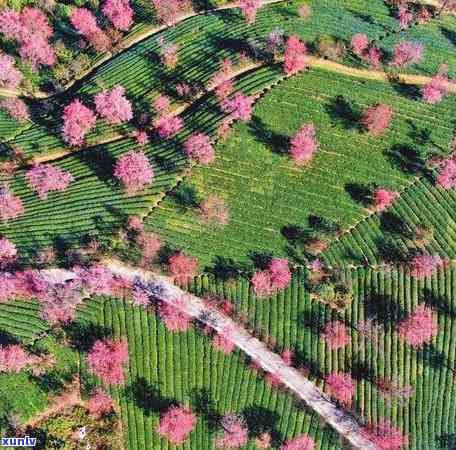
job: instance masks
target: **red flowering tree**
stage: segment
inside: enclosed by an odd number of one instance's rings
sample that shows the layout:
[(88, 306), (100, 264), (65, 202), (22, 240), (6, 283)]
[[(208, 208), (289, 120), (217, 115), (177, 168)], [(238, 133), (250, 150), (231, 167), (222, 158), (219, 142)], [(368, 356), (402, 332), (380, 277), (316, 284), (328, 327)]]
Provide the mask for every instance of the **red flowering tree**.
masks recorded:
[(120, 85), (116, 85), (110, 90), (104, 90), (96, 95), (94, 99), (96, 111), (100, 116), (107, 120), (108, 123), (115, 124), (120, 124), (128, 121), (133, 118), (132, 106), (125, 96), (125, 89)]
[(399, 193), (394, 191), (389, 191), (385, 189), (379, 188), (374, 191), (373, 196), (373, 202), (374, 206), (377, 211), (384, 211), (387, 207), (391, 206), (394, 201), (399, 197)]
[[(8, 55), (4, 54), (0, 54), (0, 88), (11, 89), (16, 89), (22, 80), (23, 76), (21, 72), (15, 67), (15, 63), (14, 58)], [(0, 17), (1, 19), (1, 12)], [(0, 27), (1, 30), (1, 24)]]
[(262, 0), (242, 0), (239, 5), (239, 9), (240, 8), (245, 19), (248, 24), (252, 24), (255, 22), (256, 18), (257, 12), (262, 5)]
[(305, 69), (306, 67), (306, 61), (307, 49), (306, 45), (295, 36), (291, 36), (286, 40), (285, 51), (284, 70), (287, 75), (293, 75)]
[(24, 122), (29, 120), (29, 111), (27, 106), (24, 101), (18, 98), (7, 98), (0, 102), (0, 109), (2, 109), (12, 118), (20, 122)]
[(185, 150), (188, 156), (193, 160), (201, 164), (206, 165), (213, 161), (215, 157), (215, 152), (213, 147), (210, 141), (209, 137), (201, 133), (196, 133), (188, 138), (184, 145)]
[(119, 385), (124, 383), (123, 367), (128, 359), (128, 346), (126, 341), (106, 339), (96, 341), (87, 356), (88, 365), (91, 372), (101, 378), (104, 383)]
[(221, 425), (223, 429), (223, 436), (217, 438), (215, 442), (216, 448), (237, 449), (245, 445), (248, 439), (248, 429), (244, 419), (242, 417), (232, 413), (224, 415), (221, 421)]
[(240, 92), (238, 92), (231, 98), (227, 98), (220, 104), (222, 112), (230, 114), (232, 119), (247, 122), (251, 119), (253, 108), (254, 98), (247, 96)]
[(64, 171), (49, 164), (35, 164), (31, 169), (26, 172), (26, 176), (30, 188), (36, 191), (40, 199), (46, 199), (49, 192), (54, 191), (65, 191), (71, 182), (74, 180), (72, 175), (68, 172)]
[(214, 335), (212, 342), (214, 348), (226, 354), (232, 353), (235, 348), (235, 344), (233, 338), (233, 329), (229, 328), (230, 327), (226, 327)]
[(200, 206), (201, 217), (205, 220), (203, 221), (215, 223), (223, 226), (228, 224), (229, 220), (229, 211), (226, 205), (224, 200), (220, 197), (216, 195), (210, 195)]
[(85, 106), (77, 99), (64, 108), (63, 117), (64, 125), (63, 123), (62, 132), (63, 140), (67, 143), (73, 146), (81, 146), (83, 143), (85, 135), (93, 128), (96, 122), (96, 117), (92, 110)]
[(82, 34), (96, 51), (105, 51), (109, 49), (111, 42), (105, 33), (99, 28), (95, 16), (87, 8), (76, 8), (71, 12), (70, 21), (76, 30)]
[(169, 440), (173, 445), (181, 445), (187, 441), (189, 435), (193, 430), (196, 424), (197, 420), (196, 416), (192, 413), (190, 409), (180, 406), (171, 406), (162, 416), (156, 430), (161, 436)]
[(96, 389), (92, 395), (89, 401), (87, 406), (89, 414), (97, 418), (99, 418), (103, 416), (111, 413), (114, 409), (114, 402), (105, 392), (100, 389)]
[(286, 443), (282, 445), (280, 449), (283, 450), (314, 450), (315, 446), (313, 439), (306, 435), (302, 435), (295, 438), (289, 439)]
[(363, 429), (363, 433), (367, 438), (373, 442), (378, 450), (399, 450), (408, 444), (408, 439), (406, 435), (404, 435), (387, 420), (383, 420), (377, 423), (371, 423)]
[(440, 172), (437, 178), (437, 185), (447, 190), (452, 189), (456, 187), (456, 160), (450, 159), (443, 162), (441, 166)]
[(432, 309), (422, 304), (418, 306), (413, 314), (399, 323), (397, 333), (403, 339), (410, 345), (414, 347), (419, 347), (426, 343), (431, 341), (433, 337), (438, 334), (438, 321), (437, 314), (432, 311)]
[(146, 155), (141, 151), (135, 151), (133, 150), (121, 156), (117, 161), (114, 168), (114, 176), (122, 182), (128, 194), (132, 195), (143, 190), (147, 186), (151, 184), (154, 178), (154, 172)]
[[(191, 321), (191, 317), (184, 313), (179, 309), (177, 305), (173, 305), (166, 303), (160, 303), (158, 310), (159, 314), (165, 325), (168, 330), (174, 332), (182, 332), (187, 331), (190, 325)], [(177, 303), (183, 302), (183, 299), (176, 302)]]
[(191, 4), (189, 0), (152, 0), (153, 5), (156, 11), (157, 16), (160, 21), (169, 24), (174, 23), (179, 17), (183, 13), (191, 10)]
[(109, 19), (116, 29), (123, 31), (128, 31), (133, 23), (133, 10), (130, 5), (129, 0), (106, 0), (103, 6), (102, 11), (105, 16)]
[(37, 357), (30, 354), (26, 351), (19, 345), (14, 344), (12, 345), (0, 345), (0, 372), (13, 372), (18, 373), (23, 369), (36, 363), (37, 363), (38, 359)]
[(9, 263), (14, 262), (16, 258), (18, 253), (15, 244), (8, 239), (3, 236), (0, 240), (0, 268)]
[(14, 219), (20, 216), (24, 213), (24, 208), (21, 199), (15, 195), (10, 189), (8, 185), (4, 184), (5, 185), (0, 185), (0, 221), (4, 223), (12, 219)]
[(171, 256), (168, 261), (169, 265), (169, 271), (176, 281), (181, 283), (185, 282), (196, 275), (198, 268), (199, 263), (197, 259), (186, 255), (182, 252), (180, 252)]
[(289, 269), (288, 261), (285, 259), (272, 259), (267, 269), (262, 271), (256, 272), (251, 279), (255, 294), (259, 296), (267, 296), (278, 290), (284, 289), (289, 283), (291, 279), (291, 273)]
[(437, 255), (416, 255), (411, 259), (410, 264), (411, 272), (411, 276), (420, 279), (426, 278), (432, 276), (443, 263), (442, 259)]
[(291, 140), (290, 153), (295, 162), (299, 165), (310, 161), (313, 157), (318, 148), (318, 143), (316, 139), (316, 135), (315, 126), (311, 123), (302, 126), (296, 136)]
[(350, 342), (350, 337), (346, 327), (342, 322), (338, 321), (334, 321), (325, 325), (322, 335), (330, 349), (336, 349), (344, 347)]
[(417, 42), (409, 41), (405, 41), (398, 44), (394, 49), (392, 58), (389, 64), (392, 67), (398, 68), (407, 66), (416, 63), (420, 61), (423, 55), (424, 48), (422, 44)]
[(328, 391), (330, 396), (336, 399), (345, 405), (349, 405), (355, 392), (356, 388), (355, 382), (349, 374), (342, 373), (338, 373), (334, 372), (326, 376), (325, 380)]
[(354, 53), (358, 56), (362, 57), (365, 53), (369, 46), (369, 40), (368, 38), (365, 34), (361, 33), (357, 33), (352, 37), (351, 42), (351, 48)]
[(168, 139), (176, 135), (183, 127), (183, 121), (180, 117), (174, 116), (165, 116), (158, 119), (155, 124), (155, 127), (159, 136), (162, 138)]
[(392, 108), (388, 105), (381, 103), (368, 108), (364, 113), (362, 117), (361, 122), (364, 127), (371, 135), (376, 136), (380, 135), (382, 132), (388, 128), (392, 119), (394, 112)]
[(422, 97), (425, 102), (431, 104), (436, 104), (440, 102), (448, 93), (450, 86), (450, 81), (448, 77), (448, 65), (441, 65), (439, 69), (437, 74), (433, 77), (431, 81), (424, 86), (422, 90)]
[(137, 238), (137, 242), (141, 250), (142, 258), (142, 264), (146, 265), (152, 262), (157, 256), (163, 244), (158, 235), (149, 232), (141, 231)]

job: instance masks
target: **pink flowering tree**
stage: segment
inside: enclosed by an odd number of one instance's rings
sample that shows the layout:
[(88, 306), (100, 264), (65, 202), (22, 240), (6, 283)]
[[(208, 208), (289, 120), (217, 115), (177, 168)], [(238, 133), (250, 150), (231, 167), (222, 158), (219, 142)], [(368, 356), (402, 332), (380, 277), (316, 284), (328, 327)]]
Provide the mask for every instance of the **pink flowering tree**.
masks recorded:
[(334, 372), (326, 376), (325, 380), (329, 395), (339, 401), (345, 405), (349, 405), (352, 399), (355, 392), (356, 386), (355, 382), (349, 374), (341, 373)]
[(170, 442), (175, 445), (183, 445), (188, 439), (188, 437), (195, 427), (197, 419), (190, 409), (180, 406), (172, 406), (161, 416), (159, 424), (156, 430), (158, 434)]
[(240, 92), (238, 92), (231, 98), (227, 98), (220, 103), (221, 109), (224, 113), (231, 114), (231, 118), (234, 120), (239, 120), (245, 122), (250, 121), (252, 116), (254, 99), (253, 97), (247, 96)]
[(15, 244), (11, 241), (4, 237), (0, 237), (0, 268), (15, 261), (18, 253)]
[(169, 42), (165, 41), (164, 37), (160, 37), (157, 41), (160, 47), (160, 58), (163, 65), (170, 69), (174, 69), (178, 63), (179, 57), (179, 46), (173, 42)]
[(424, 48), (422, 44), (417, 42), (409, 41), (405, 41), (400, 43), (394, 48), (392, 58), (388, 65), (396, 68), (405, 67), (418, 62), (422, 59)]
[(282, 450), (314, 450), (315, 444), (312, 438), (307, 435), (302, 435), (295, 438), (290, 439), (284, 444), (279, 448)]
[(448, 65), (441, 65), (439, 69), (437, 74), (433, 77), (431, 81), (424, 86), (422, 90), (422, 96), (424, 102), (431, 104), (437, 104), (448, 94), (450, 86), (450, 81), (448, 77)]
[(351, 47), (352, 51), (358, 56), (362, 58), (369, 46), (369, 40), (367, 36), (365, 34), (361, 33), (357, 33), (352, 37), (351, 42)]
[(368, 425), (362, 430), (365, 437), (372, 441), (378, 450), (399, 450), (408, 444), (408, 440), (407, 436), (402, 434), (400, 430), (394, 427), (391, 423), (386, 420), (382, 420), (377, 423), (372, 423)]
[(452, 189), (456, 187), (456, 161), (452, 159), (444, 161), (440, 169), (440, 173), (438, 174), (436, 182), (438, 186), (442, 187), (446, 190)]
[(106, 0), (102, 8), (103, 13), (110, 21), (116, 29), (123, 31), (128, 31), (133, 23), (133, 10), (130, 5), (129, 0)]
[(119, 385), (124, 383), (123, 365), (128, 361), (128, 346), (126, 341), (106, 339), (96, 341), (87, 356), (88, 365), (91, 372), (101, 378), (105, 384), (110, 384)]
[(213, 147), (210, 141), (209, 137), (204, 134), (200, 133), (196, 133), (189, 137), (185, 143), (184, 146), (185, 151), (189, 157), (194, 161), (203, 165), (207, 165), (213, 161), (215, 157), (215, 152)]
[(248, 24), (252, 24), (255, 22), (257, 13), (259, 9), (262, 5), (262, 0), (242, 0), (239, 5), (239, 7), (245, 19)]
[(202, 217), (205, 222), (213, 223), (224, 226), (228, 224), (229, 220), (229, 211), (226, 205), (224, 200), (220, 197), (216, 195), (210, 195), (200, 206), (200, 212)]
[(326, 342), (330, 349), (338, 349), (346, 346), (350, 341), (350, 337), (346, 327), (342, 322), (338, 321), (334, 321), (325, 325), (323, 331), (322, 336)]
[(307, 49), (306, 45), (295, 36), (290, 36), (286, 42), (285, 49), (284, 70), (287, 75), (293, 75), (305, 69), (306, 67), (306, 61)]
[(177, 305), (173, 305), (166, 303), (161, 303), (158, 308), (159, 315), (168, 330), (174, 332), (183, 332), (188, 330), (190, 326), (191, 321), (191, 317), (181, 311), (178, 305), (184, 301), (182, 300), (176, 301)]
[(17, 373), (21, 371), (21, 370), (37, 363), (38, 359), (36, 356), (32, 355), (23, 349), (20, 345), (13, 344), (11, 345), (0, 345), (0, 372), (10, 372)]
[(216, 439), (215, 444), (216, 448), (227, 449), (237, 449), (245, 445), (248, 439), (248, 429), (244, 419), (242, 417), (232, 413), (225, 414), (221, 420), (221, 425), (223, 429), (223, 436)]
[(85, 135), (95, 126), (96, 121), (96, 117), (92, 110), (85, 106), (77, 99), (64, 108), (63, 119), (62, 135), (65, 142), (73, 146), (81, 146), (83, 143)]
[(140, 283), (135, 283), (131, 292), (131, 297), (133, 306), (143, 307), (145, 308), (149, 306), (151, 302), (150, 301), (150, 292), (147, 288), (147, 286), (145, 286)]
[(278, 290), (284, 289), (290, 283), (291, 277), (291, 273), (289, 269), (289, 262), (285, 259), (272, 259), (267, 269), (262, 271), (258, 271), (252, 276), (251, 281), (255, 294), (261, 297), (270, 295)]
[(233, 352), (236, 346), (234, 342), (233, 335), (233, 329), (229, 327), (225, 327), (213, 336), (212, 344), (216, 350), (223, 352), (225, 354), (229, 354)]
[(411, 276), (420, 279), (426, 278), (432, 276), (438, 269), (443, 263), (442, 259), (437, 255), (417, 255), (412, 258), (410, 262)]
[(368, 108), (364, 113), (361, 120), (361, 123), (366, 130), (373, 136), (378, 136), (386, 130), (389, 126), (393, 117), (394, 113), (393, 109), (388, 105), (381, 103), (379, 103)]
[(270, 448), (272, 444), (272, 438), (271, 434), (267, 432), (263, 432), (256, 438), (255, 439), (255, 445), (256, 449), (261, 450), (266, 450)]
[(438, 321), (437, 314), (432, 311), (432, 309), (422, 304), (417, 307), (414, 313), (399, 323), (397, 331), (399, 337), (406, 341), (410, 345), (414, 347), (419, 347), (426, 343), (430, 342), (434, 336), (438, 335)]
[(20, 122), (24, 122), (29, 120), (29, 110), (25, 102), (18, 98), (7, 98), (0, 102), (0, 109), (4, 110), (10, 117)]
[(110, 90), (104, 90), (96, 95), (94, 99), (96, 110), (96, 112), (110, 124), (119, 124), (127, 122), (133, 118), (132, 106), (128, 99), (125, 96), (125, 90), (121, 85), (117, 85)]
[[(0, 54), (0, 88), (11, 89), (16, 89), (22, 80), (23, 76), (21, 72), (16, 68), (14, 58), (8, 55), (4, 54)], [(1, 18), (1, 12), (0, 15)]]
[(70, 21), (76, 30), (84, 36), (84, 37), (96, 51), (102, 52), (108, 50), (111, 44), (111, 43), (108, 37), (98, 25), (95, 17), (92, 12), (85, 8), (75, 8), (71, 14)]
[(373, 196), (373, 205), (377, 211), (382, 211), (391, 206), (394, 201), (400, 196), (398, 192), (386, 190), (386, 189), (379, 188), (374, 191)]
[(294, 161), (299, 165), (309, 162), (313, 157), (318, 148), (318, 144), (316, 136), (315, 126), (311, 123), (302, 126), (298, 133), (291, 141), (291, 145), (289, 151)]
[(159, 252), (163, 245), (162, 241), (160, 240), (159, 236), (154, 233), (143, 231), (141, 231), (137, 238), (137, 242), (141, 251), (142, 260), (142, 264), (145, 265), (150, 264), (157, 256)]
[(151, 184), (154, 178), (154, 172), (150, 163), (146, 155), (141, 151), (135, 151), (133, 150), (121, 156), (117, 161), (114, 168), (114, 176), (121, 181), (129, 195), (132, 195), (143, 190), (147, 186)]
[(169, 265), (169, 270), (173, 278), (178, 282), (183, 283), (187, 281), (191, 278), (195, 276), (198, 270), (199, 263), (197, 259), (193, 257), (185, 255), (182, 251), (176, 254), (171, 256), (168, 261)]
[(0, 33), (3, 34), (6, 39), (13, 40), (21, 40), (22, 38), (23, 27), (22, 23), (21, 14), (13, 9), (5, 8), (0, 11)]
[(104, 391), (100, 389), (96, 389), (92, 395), (87, 405), (88, 413), (96, 418), (98, 418), (110, 414), (114, 409), (114, 402)]
[(414, 15), (406, 8), (408, 7), (400, 6), (398, 9), (398, 13), (397, 18), (398, 16), (399, 27), (401, 31), (404, 30), (409, 27), (410, 23), (414, 20)]
[(161, 94), (154, 100), (153, 105), (154, 109), (156, 110), (159, 115), (161, 115), (169, 110), (171, 103), (171, 101), (169, 97), (163, 94)]
[(181, 15), (185, 12), (191, 11), (191, 2), (188, 0), (152, 0), (153, 5), (155, 9), (159, 21), (169, 24), (176, 22), (180, 15)]
[(4, 184), (0, 186), (0, 221), (4, 223), (10, 220), (14, 219), (24, 214), (24, 208), (21, 199), (14, 194), (10, 189), (8, 185)]
[(157, 132), (159, 136), (164, 139), (168, 139), (174, 136), (182, 130), (184, 124), (181, 118), (176, 116), (165, 116), (160, 118), (156, 121), (155, 126)]
[(40, 199), (46, 199), (49, 192), (56, 191), (64, 192), (74, 179), (72, 175), (68, 172), (64, 171), (49, 164), (35, 164), (31, 169), (26, 172), (26, 177), (30, 188), (36, 191)]

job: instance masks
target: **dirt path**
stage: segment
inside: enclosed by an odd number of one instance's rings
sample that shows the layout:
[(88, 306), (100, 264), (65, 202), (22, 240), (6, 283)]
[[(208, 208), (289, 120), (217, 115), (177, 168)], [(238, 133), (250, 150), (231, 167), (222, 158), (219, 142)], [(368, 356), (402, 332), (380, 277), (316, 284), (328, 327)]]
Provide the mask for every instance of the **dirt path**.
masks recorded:
[[(361, 427), (352, 416), (342, 409), (337, 407), (314, 383), (305, 377), (295, 369), (286, 365), (280, 356), (269, 350), (266, 345), (251, 335), (242, 327), (228, 317), (216, 310), (207, 306), (201, 299), (184, 291), (173, 284), (171, 279), (143, 270), (130, 267), (116, 261), (108, 260), (103, 263), (113, 274), (121, 276), (132, 281), (138, 279), (149, 288), (152, 295), (157, 299), (172, 305), (218, 332), (229, 329), (231, 334), (231, 338), (238, 348), (256, 361), (265, 371), (273, 373), (280, 378), (285, 385), (303, 400), (355, 448), (362, 450), (375, 450), (376, 446), (361, 433)], [(74, 278), (73, 272), (58, 269), (53, 269), (40, 272), (49, 282), (57, 283)], [(185, 298), (185, 302), (178, 302), (180, 298)]]

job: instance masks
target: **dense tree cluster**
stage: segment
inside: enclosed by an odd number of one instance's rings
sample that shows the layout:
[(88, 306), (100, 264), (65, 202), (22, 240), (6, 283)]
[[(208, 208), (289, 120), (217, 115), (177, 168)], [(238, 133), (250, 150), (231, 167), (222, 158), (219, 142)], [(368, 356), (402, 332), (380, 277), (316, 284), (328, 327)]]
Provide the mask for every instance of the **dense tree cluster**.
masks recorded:
[(289, 262), (285, 259), (272, 259), (267, 269), (265, 270), (255, 272), (252, 277), (251, 281), (255, 294), (259, 296), (268, 296), (277, 291), (285, 288), (290, 283), (291, 277), (291, 273), (289, 269)]

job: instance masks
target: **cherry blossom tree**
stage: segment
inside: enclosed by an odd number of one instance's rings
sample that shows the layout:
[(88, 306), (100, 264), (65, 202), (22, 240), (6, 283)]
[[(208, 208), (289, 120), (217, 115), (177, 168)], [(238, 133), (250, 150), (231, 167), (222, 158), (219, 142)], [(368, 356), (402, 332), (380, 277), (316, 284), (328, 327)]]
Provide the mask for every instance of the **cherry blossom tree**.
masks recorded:
[(413, 314), (399, 323), (397, 331), (399, 337), (405, 340), (410, 345), (414, 347), (419, 347), (426, 343), (431, 341), (433, 337), (438, 334), (438, 321), (437, 314), (432, 311), (432, 309), (423, 304), (418, 306)]
[(312, 13), (310, 6), (306, 4), (304, 4), (298, 8), (298, 16), (305, 19), (310, 17)]
[(154, 100), (153, 105), (154, 109), (156, 110), (159, 115), (165, 113), (169, 110), (171, 102), (169, 97), (163, 94), (161, 94)]
[(56, 57), (54, 51), (43, 37), (39, 36), (32, 36), (23, 40), (23, 41), (19, 50), (19, 54), (24, 61), (30, 63), (32, 67), (32, 69), (36, 71), (41, 65), (53, 66), (56, 62)]
[(72, 270), (76, 275), (76, 279), (79, 281), (81, 288), (91, 295), (113, 295), (116, 285), (116, 281), (112, 273), (106, 268), (102, 266), (85, 267), (75, 266)]
[(374, 191), (373, 196), (373, 202), (374, 206), (377, 211), (382, 211), (391, 206), (394, 201), (399, 197), (399, 193), (394, 191), (390, 191), (382, 188), (379, 188)]
[(387, 420), (382, 420), (377, 423), (372, 423), (368, 425), (363, 429), (363, 433), (367, 438), (373, 442), (378, 450), (397, 450), (402, 448), (408, 444), (408, 439), (406, 435), (404, 435)]
[(344, 347), (349, 343), (350, 339), (346, 326), (342, 322), (338, 321), (334, 321), (325, 325), (322, 335), (330, 349), (336, 349)]
[(291, 273), (289, 269), (288, 261), (285, 259), (272, 259), (268, 266), (267, 270), (259, 271), (254, 274), (251, 279), (255, 294), (259, 296), (267, 296), (278, 290), (284, 289), (290, 283), (291, 277)]
[(121, 156), (117, 161), (114, 168), (114, 176), (120, 180), (125, 187), (128, 194), (132, 195), (143, 190), (147, 186), (151, 184), (154, 178), (154, 172), (150, 163), (144, 152), (133, 150)]
[(255, 294), (260, 297), (270, 296), (274, 291), (272, 287), (271, 277), (268, 270), (264, 270), (262, 271), (258, 271), (254, 273), (251, 279), (251, 283), (253, 287)]
[(439, 175), (437, 177), (437, 185), (447, 190), (452, 189), (456, 187), (456, 161), (452, 159), (449, 159), (444, 161), (441, 167)]
[(394, 49), (392, 58), (389, 64), (392, 67), (398, 68), (407, 66), (416, 63), (420, 61), (423, 55), (424, 48), (422, 44), (417, 42), (409, 41), (405, 41), (398, 44)]
[(15, 40), (21, 40), (22, 38), (23, 27), (22, 23), (21, 14), (13, 9), (5, 8), (0, 11), (0, 33), (2, 33), (6, 39)]
[(365, 34), (361, 33), (357, 33), (352, 37), (351, 42), (351, 47), (353, 52), (358, 56), (362, 57), (367, 49), (368, 49), (369, 45), (369, 40), (367, 36)]
[(182, 251), (176, 254), (171, 256), (168, 261), (169, 265), (169, 270), (171, 274), (176, 281), (181, 283), (185, 282), (196, 275), (198, 268), (199, 263), (197, 259), (193, 257), (185, 255)]
[(290, 439), (284, 444), (279, 448), (282, 450), (314, 450), (315, 446), (314, 440), (307, 435), (302, 435), (295, 438)]
[(5, 237), (0, 237), (0, 268), (2, 268), (5, 264), (9, 264), (15, 261), (18, 253), (15, 244)]
[(200, 206), (200, 210), (202, 218), (207, 222), (215, 223), (223, 226), (228, 224), (229, 220), (229, 211), (226, 205), (224, 200), (220, 197), (216, 195), (210, 195)]
[(168, 139), (176, 135), (183, 127), (183, 122), (181, 118), (177, 116), (165, 116), (158, 119), (155, 124), (155, 127), (160, 138)]
[(443, 263), (442, 259), (437, 255), (416, 255), (411, 259), (410, 264), (411, 272), (411, 276), (420, 279), (426, 278), (432, 276)]
[(163, 244), (159, 237), (154, 233), (142, 231), (138, 236), (137, 241), (139, 246), (141, 250), (142, 260), (142, 264), (146, 265), (152, 262), (157, 256)]
[(62, 132), (63, 140), (67, 143), (73, 146), (81, 146), (83, 143), (85, 135), (93, 128), (96, 122), (96, 117), (92, 110), (85, 106), (77, 99), (64, 108), (63, 117), (64, 125), (63, 123)]
[(224, 415), (220, 422), (223, 429), (223, 436), (217, 438), (215, 442), (216, 448), (237, 449), (245, 445), (248, 439), (248, 429), (243, 417), (233, 413), (229, 413)]
[(125, 96), (125, 89), (120, 85), (116, 85), (110, 90), (104, 90), (96, 95), (94, 99), (96, 111), (100, 116), (107, 120), (108, 123), (115, 124), (120, 124), (128, 121), (133, 118), (132, 106)]
[(0, 372), (8, 372), (19, 373), (20, 371), (28, 366), (35, 364), (37, 361), (37, 357), (29, 353), (23, 349), (20, 345), (16, 344), (10, 345), (0, 345)]
[(229, 327), (226, 327), (214, 335), (212, 342), (214, 348), (226, 354), (232, 353), (235, 348), (235, 344), (232, 335), (234, 330)]
[(92, 373), (98, 376), (107, 384), (119, 385), (124, 383), (123, 365), (125, 364), (128, 359), (128, 346), (126, 341), (106, 339), (104, 340), (97, 340), (88, 354), (87, 358), (89, 369)]
[(286, 42), (285, 51), (284, 70), (287, 75), (293, 75), (305, 69), (306, 67), (306, 61), (307, 49), (306, 45), (295, 36), (290, 36)]
[(53, 30), (45, 13), (41, 10), (37, 8), (31, 7), (27, 7), (22, 10), (20, 19), (21, 21), (22, 29), (21, 33), (24, 40), (27, 36), (34, 37), (41, 37), (45, 39), (49, 39), (53, 34)]
[(409, 27), (410, 23), (414, 20), (414, 15), (406, 8), (408, 7), (402, 7), (402, 6), (398, 8), (398, 15), (397, 15), (399, 23), (399, 27), (401, 31), (404, 30)]
[(133, 10), (130, 5), (129, 0), (106, 0), (103, 6), (102, 11), (105, 16), (109, 19), (116, 29), (123, 31), (128, 31), (133, 23)]
[(20, 122), (24, 122), (29, 120), (29, 111), (27, 106), (24, 101), (18, 98), (7, 98), (0, 102), (0, 109), (2, 109), (12, 118)]
[(50, 164), (38, 164), (40, 163), (34, 165), (31, 169), (26, 172), (26, 176), (30, 188), (36, 191), (40, 199), (46, 199), (50, 191), (65, 191), (69, 185), (74, 179), (70, 173), (55, 167)]
[(248, 24), (252, 24), (255, 22), (257, 13), (259, 9), (262, 5), (262, 0), (242, 0), (239, 5), (239, 9), (240, 8), (245, 19)]
[(143, 131), (137, 130), (132, 133), (132, 137), (134, 137), (138, 145), (143, 146), (149, 143), (149, 137), (146, 131)]
[(251, 118), (253, 110), (254, 97), (247, 96), (240, 92), (238, 92), (231, 98), (225, 98), (220, 105), (223, 112), (230, 114), (233, 120), (239, 120), (244, 122), (248, 122)]
[(379, 103), (368, 108), (364, 113), (362, 117), (361, 122), (364, 127), (371, 135), (375, 136), (379, 136), (382, 132), (388, 128), (390, 124), (394, 114), (392, 107), (383, 103)]
[(267, 432), (262, 432), (255, 440), (255, 445), (256, 449), (261, 450), (266, 450), (270, 448), (272, 444), (272, 438), (271, 434)]
[(14, 298), (18, 298), (18, 292), (16, 280), (12, 274), (8, 272), (0, 272), (0, 303), (5, 303)]
[(448, 76), (448, 65), (441, 65), (439, 68), (438, 73), (433, 77), (431, 81), (424, 86), (422, 90), (422, 97), (425, 102), (431, 104), (436, 104), (440, 102), (448, 93), (450, 86), (450, 82)]
[(158, 43), (160, 46), (160, 54), (161, 62), (169, 69), (174, 69), (178, 62), (179, 58), (178, 54), (179, 48), (177, 44), (170, 42), (166, 42), (163, 37), (158, 39)]
[(190, 326), (191, 321), (191, 317), (184, 313), (178, 308), (178, 304), (184, 301), (180, 299), (176, 301), (177, 305), (173, 305), (166, 303), (160, 303), (158, 310), (159, 314), (165, 325), (168, 330), (174, 332), (182, 332), (187, 331)]
[(193, 430), (196, 424), (197, 420), (196, 416), (192, 412), (191, 410), (182, 406), (171, 406), (161, 417), (156, 430), (158, 434), (167, 439), (174, 445), (181, 445), (187, 441), (189, 435)]
[(191, 10), (191, 4), (189, 0), (152, 0), (153, 5), (156, 11), (157, 16), (160, 21), (169, 24), (176, 22), (180, 15), (183, 13)]
[(383, 398), (389, 401), (395, 400), (401, 404), (406, 400), (410, 398), (413, 394), (413, 389), (411, 385), (406, 385), (402, 386), (397, 382), (387, 377), (375, 380), (377, 387)]
[(203, 165), (207, 165), (213, 161), (215, 157), (215, 152), (213, 147), (210, 141), (209, 137), (204, 134), (200, 133), (196, 133), (189, 137), (185, 143), (184, 147), (187, 154), (192, 160)]
[(328, 389), (329, 395), (339, 401), (345, 405), (349, 405), (351, 401), (356, 389), (356, 385), (354, 381), (349, 374), (341, 373), (334, 372), (326, 376), (325, 381)]
[(132, 295), (132, 304), (135, 306), (142, 307), (146, 307), (150, 305), (150, 293), (146, 285), (145, 287), (142, 283), (136, 282), (133, 287), (131, 295)]
[(76, 30), (82, 34), (95, 49), (97, 51), (105, 51), (109, 48), (111, 44), (109, 39), (103, 31), (99, 27), (95, 17), (92, 12), (85, 8), (76, 8), (71, 12), (70, 21)]
[(102, 390), (98, 388), (92, 395), (89, 401), (87, 406), (89, 414), (90, 414), (96, 418), (99, 418), (103, 416), (111, 413), (114, 409), (114, 403), (112, 399)]
[[(14, 58), (8, 55), (4, 54), (0, 54), (0, 88), (11, 89), (17, 88), (21, 81), (23, 77), (22, 73), (16, 68)], [(0, 14), (0, 21), (1, 19), (1, 12)], [(1, 23), (0, 28), (1, 30)]]
[(316, 133), (315, 126), (311, 123), (303, 125), (295, 137), (291, 140), (290, 153), (295, 162), (299, 165), (309, 162), (313, 157), (318, 148), (318, 143), (316, 137)]
[(0, 221), (4, 223), (12, 219), (14, 219), (20, 216), (24, 213), (24, 208), (21, 199), (12, 192), (7, 184), (2, 184), (4, 185), (0, 185)]

